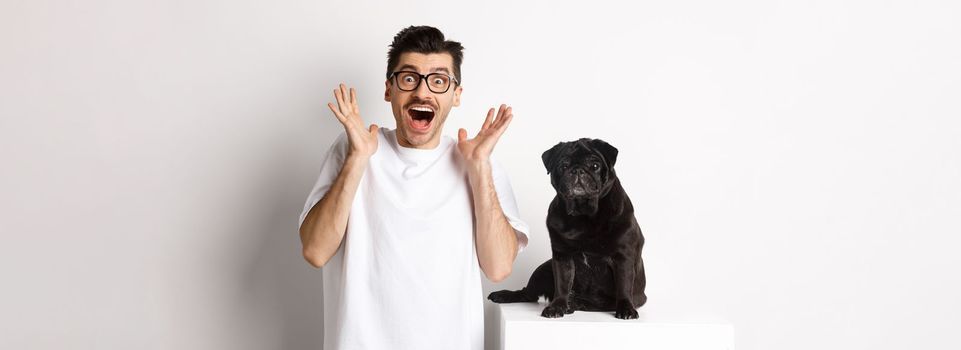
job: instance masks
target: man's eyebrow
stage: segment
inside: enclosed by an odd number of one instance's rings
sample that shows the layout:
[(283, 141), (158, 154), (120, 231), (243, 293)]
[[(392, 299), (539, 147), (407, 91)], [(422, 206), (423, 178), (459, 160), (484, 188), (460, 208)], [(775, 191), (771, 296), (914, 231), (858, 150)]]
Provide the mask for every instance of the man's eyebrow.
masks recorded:
[[(397, 69), (400, 70), (405, 70), (409, 69), (414, 71), (418, 71), (417, 67), (414, 66), (409, 64), (404, 64)], [(431, 69), (431, 72), (441, 71), (450, 74), (450, 72), (448, 68), (444, 67), (435, 67)]]

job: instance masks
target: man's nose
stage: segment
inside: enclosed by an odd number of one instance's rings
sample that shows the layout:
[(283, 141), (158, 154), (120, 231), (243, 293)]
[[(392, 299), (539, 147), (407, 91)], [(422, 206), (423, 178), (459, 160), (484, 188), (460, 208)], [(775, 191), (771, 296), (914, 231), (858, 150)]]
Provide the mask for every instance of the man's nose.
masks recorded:
[(414, 96), (424, 100), (428, 99), (428, 97), (432, 97), (432, 93), (429, 89), (427, 81), (422, 79), (417, 87), (413, 92)]

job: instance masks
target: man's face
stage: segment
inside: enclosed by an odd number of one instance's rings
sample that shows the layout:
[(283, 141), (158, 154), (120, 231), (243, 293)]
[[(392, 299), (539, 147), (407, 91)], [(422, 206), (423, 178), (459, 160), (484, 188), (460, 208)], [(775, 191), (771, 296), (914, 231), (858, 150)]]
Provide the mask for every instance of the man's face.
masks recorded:
[[(385, 101), (391, 102), (393, 114), (396, 122), (398, 143), (403, 147), (427, 149), (436, 148), (439, 142), (443, 125), (452, 107), (459, 106), (459, 101), (462, 88), (452, 81), (448, 90), (443, 93), (436, 93), (431, 91), (428, 86), (428, 81), (423, 79), (414, 91), (403, 91), (395, 83), (393, 78), (386, 81)], [(410, 52), (406, 52), (401, 54), (397, 65), (393, 71), (411, 71), (426, 75), (435, 72), (445, 73), (453, 77), (453, 60), (450, 54), (444, 53), (437, 53), (425, 54)], [(413, 111), (414, 106), (419, 110), (429, 109), (433, 112)]]

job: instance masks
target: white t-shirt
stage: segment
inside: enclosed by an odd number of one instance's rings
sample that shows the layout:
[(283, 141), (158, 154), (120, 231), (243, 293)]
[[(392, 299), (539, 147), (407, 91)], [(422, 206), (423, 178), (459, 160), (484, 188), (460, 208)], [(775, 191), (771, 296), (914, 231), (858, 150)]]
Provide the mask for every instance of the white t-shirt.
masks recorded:
[[(323, 266), (324, 304), (324, 350), (375, 349), (421, 350), (438, 349), (465, 349), (482, 350), (484, 346), (484, 316), (481, 274), (474, 243), (474, 217), (472, 195), (463, 163), (452, 137), (442, 136), (438, 147), (429, 150), (400, 147), (394, 129), (381, 128), (378, 137), (378, 149), (371, 157), (353, 200), (344, 240), (334, 256)], [(300, 220), (301, 225), (307, 214), (328, 190), (340, 172), (349, 147), (346, 133), (341, 133), (323, 160), (319, 177), (305, 204)], [(529, 228), (520, 218), (508, 177), (492, 157), (491, 164), (495, 190), (504, 213), (516, 233), (520, 251), (527, 246)]]

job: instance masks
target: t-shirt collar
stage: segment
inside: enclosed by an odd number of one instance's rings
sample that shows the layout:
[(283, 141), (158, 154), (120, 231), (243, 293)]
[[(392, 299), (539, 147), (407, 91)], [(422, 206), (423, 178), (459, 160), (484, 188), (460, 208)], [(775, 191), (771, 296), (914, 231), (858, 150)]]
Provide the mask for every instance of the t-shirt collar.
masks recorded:
[(403, 157), (407, 158), (420, 160), (435, 159), (449, 147), (450, 141), (448, 137), (441, 135), (438, 145), (432, 149), (423, 149), (404, 147), (399, 144), (397, 136), (397, 129), (393, 129), (390, 133), (390, 137), (388, 137), (397, 153)]

